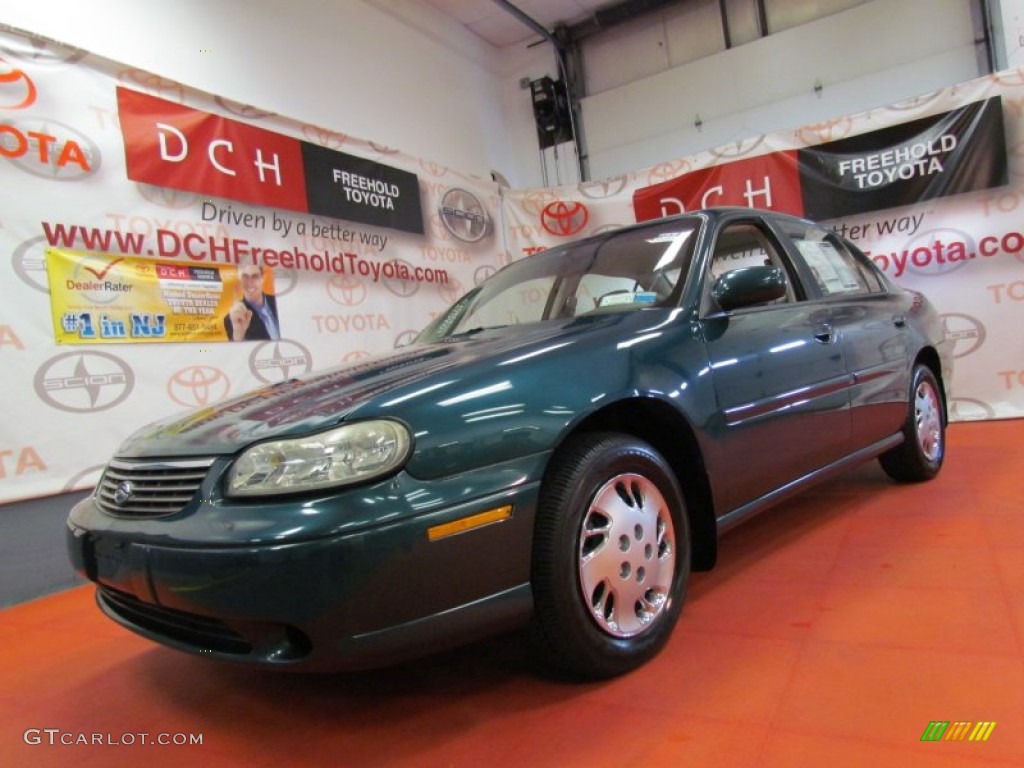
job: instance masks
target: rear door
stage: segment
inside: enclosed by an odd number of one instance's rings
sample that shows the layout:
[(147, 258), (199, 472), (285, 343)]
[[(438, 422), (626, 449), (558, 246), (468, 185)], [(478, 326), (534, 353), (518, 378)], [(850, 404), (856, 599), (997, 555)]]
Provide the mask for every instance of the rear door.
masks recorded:
[(777, 225), (793, 248), (793, 259), (808, 277), (809, 287), (830, 310), (834, 332), (841, 338), (846, 368), (852, 379), (851, 394), (852, 432), (853, 448), (865, 447), (898, 431), (906, 415), (906, 400), (909, 387), (908, 347), (910, 336), (899, 296), (890, 292), (884, 280), (865, 256), (852, 245), (824, 227), (800, 221), (779, 220)]
[[(809, 300), (798, 269), (781, 241), (761, 217), (744, 215), (721, 220), (705, 270), (700, 321), (718, 406), (712, 429), (720, 449), (713, 484), (717, 508), (725, 513), (757, 499), (836, 460), (847, 452), (850, 438), (849, 378), (844, 361), (841, 338), (836, 332), (829, 303)], [(727, 312), (717, 306), (710, 294), (711, 284), (727, 270), (768, 263), (783, 269), (790, 283), (785, 297), (774, 302)]]

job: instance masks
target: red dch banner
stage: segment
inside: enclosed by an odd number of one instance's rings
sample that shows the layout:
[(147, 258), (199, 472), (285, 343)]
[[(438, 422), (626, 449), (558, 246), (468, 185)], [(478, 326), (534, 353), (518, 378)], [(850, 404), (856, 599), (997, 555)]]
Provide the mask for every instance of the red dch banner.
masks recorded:
[(300, 140), (289, 137), (118, 86), (117, 93), (120, 124), (124, 139), (128, 177), (133, 181), (293, 211), (307, 211), (306, 188)]
[(632, 196), (636, 220), (643, 221), (712, 206), (736, 206), (767, 209), (799, 215), (803, 215), (803, 209), (797, 152), (793, 150), (773, 153), (715, 166), (689, 173), (654, 186), (638, 189)]

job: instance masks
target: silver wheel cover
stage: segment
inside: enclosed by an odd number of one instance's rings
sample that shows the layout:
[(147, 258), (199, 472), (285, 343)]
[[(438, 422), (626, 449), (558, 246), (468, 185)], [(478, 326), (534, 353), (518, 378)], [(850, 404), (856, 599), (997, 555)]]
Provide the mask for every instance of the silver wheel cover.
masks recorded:
[(932, 463), (936, 462), (942, 455), (943, 447), (941, 407), (937, 393), (929, 381), (921, 381), (915, 391), (915, 429), (917, 441), (921, 451), (926, 460)]
[(642, 475), (627, 473), (612, 478), (598, 490), (583, 518), (580, 534), (578, 563), (580, 587), (591, 615), (601, 629), (611, 635), (622, 638), (633, 637), (643, 632), (656, 622), (666, 608), (676, 568), (675, 531), (668, 504), (656, 485)]

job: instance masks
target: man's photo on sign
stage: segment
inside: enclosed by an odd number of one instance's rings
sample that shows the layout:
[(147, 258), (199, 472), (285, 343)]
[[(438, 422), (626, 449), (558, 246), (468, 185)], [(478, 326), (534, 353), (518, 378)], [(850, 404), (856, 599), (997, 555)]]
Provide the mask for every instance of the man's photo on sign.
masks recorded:
[(273, 292), (272, 272), (265, 277), (262, 268), (254, 264), (238, 268), (238, 278), (241, 285), (241, 291), (237, 301), (233, 304), (224, 319), (224, 327), (228, 339), (232, 341), (275, 340), (280, 338), (280, 330), (277, 313), (276, 298)]

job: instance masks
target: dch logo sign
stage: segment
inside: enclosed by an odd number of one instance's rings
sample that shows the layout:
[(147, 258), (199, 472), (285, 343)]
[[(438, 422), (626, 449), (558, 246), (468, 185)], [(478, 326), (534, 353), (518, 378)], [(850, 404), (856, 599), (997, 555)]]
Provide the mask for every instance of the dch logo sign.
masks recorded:
[(125, 145), (128, 175), (133, 181), (290, 210), (305, 209), (306, 183), (300, 142), (289, 137), (124, 88), (120, 86), (117, 90), (119, 118)]

